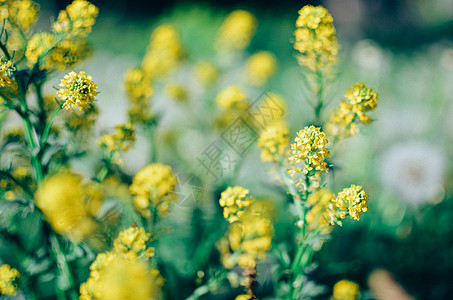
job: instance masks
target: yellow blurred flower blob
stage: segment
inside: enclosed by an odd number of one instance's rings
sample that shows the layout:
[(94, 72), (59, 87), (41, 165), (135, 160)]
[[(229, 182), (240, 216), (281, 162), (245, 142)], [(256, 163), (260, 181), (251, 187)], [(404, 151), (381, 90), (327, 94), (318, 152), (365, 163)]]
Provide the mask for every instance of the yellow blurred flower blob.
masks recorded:
[(177, 182), (177, 180), (172, 173), (171, 167), (160, 163), (153, 163), (140, 170), (134, 177), (130, 186), (130, 192), (134, 197), (134, 207), (143, 217), (148, 218), (152, 216), (152, 213), (163, 214), (168, 211), (170, 202), (173, 198), (172, 193)]
[(253, 85), (260, 86), (264, 85), (269, 79), (271, 77), (276, 73), (277, 69), (277, 60), (275, 56), (271, 52), (265, 51), (261, 51), (254, 54), (247, 60), (246, 65), (246, 72), (249, 80)]
[(90, 33), (94, 24), (99, 11), (97, 7), (88, 1), (82, 0), (76, 0), (67, 6), (65, 10), (60, 11), (57, 20), (52, 23), (52, 28), (55, 33), (64, 33), (70, 36), (79, 36), (83, 37)]
[(17, 291), (19, 290), (20, 279), (20, 275), (19, 271), (13, 268), (6, 264), (5, 264), (0, 267), (0, 294), (4, 294), (6, 295), (13, 296), (17, 295)]
[(227, 16), (218, 33), (217, 41), (216, 42), (216, 46), (219, 51), (239, 51), (245, 49), (249, 45), (252, 38), (255, 33), (257, 24), (257, 20), (252, 14), (246, 11), (242, 10), (236, 10), (231, 13)]
[(95, 223), (89, 216), (85, 209), (84, 200), (84, 189), (82, 185), (82, 178), (78, 175), (68, 172), (62, 172), (45, 179), (35, 194), (35, 201), (38, 208), (40, 208), (48, 221), (57, 233), (68, 235), (75, 240), (82, 239), (92, 233), (95, 229)]
[(335, 284), (333, 288), (333, 296), (332, 294), (331, 300), (355, 300), (359, 298), (360, 296), (360, 288), (358, 284), (354, 282), (347, 280), (343, 279)]

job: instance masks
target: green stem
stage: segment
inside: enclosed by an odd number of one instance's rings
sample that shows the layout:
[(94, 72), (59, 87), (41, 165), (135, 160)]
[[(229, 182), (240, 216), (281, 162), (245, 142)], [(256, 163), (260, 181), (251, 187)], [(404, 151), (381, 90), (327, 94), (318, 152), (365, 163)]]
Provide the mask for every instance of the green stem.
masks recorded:
[(98, 173), (95, 179), (96, 181), (101, 182), (103, 181), (108, 174), (109, 170), (109, 169), (105, 164)]
[(304, 215), (302, 207), (302, 201), (299, 193), (289, 177), (287, 175), (283, 167), (280, 169), (280, 173), (282, 177), (282, 179), (288, 191), (291, 195), (298, 212), (299, 220), (303, 220)]
[(149, 145), (151, 146), (150, 163), (153, 163), (157, 161), (157, 153), (156, 134), (156, 127), (154, 124), (146, 128), (146, 129), (148, 132), (149, 139), (151, 144)]
[(50, 118), (49, 122), (45, 123), (46, 121), (45, 122), (46, 117), (44, 113), (44, 128), (42, 134), (41, 141), (40, 143), (42, 147), (47, 141), (48, 137), (50, 133), (51, 127), (55, 118), (62, 108), (60, 105), (52, 114)]
[(31, 162), (35, 172), (36, 179), (38, 184), (42, 181), (43, 177), (43, 171), (41, 163), (38, 158), (37, 155), (39, 151), (37, 151), (37, 145), (34, 139), (33, 132), (33, 128), (29, 119), (25, 117), (22, 118), (22, 119), (25, 126), (26, 135), (30, 150)]
[(51, 248), (53, 253), (61, 276), (63, 276), (63, 280), (67, 280), (67, 288), (62, 289), (57, 285), (57, 294), (60, 290), (64, 295), (68, 290), (70, 299), (78, 299), (77, 293), (74, 289), (74, 280), (70, 268), (63, 250), (61, 246), (59, 238), (54, 232), (50, 233), (49, 239), (51, 244)]
[(321, 124), (321, 116), (324, 103), (323, 102), (323, 88), (322, 75), (320, 71), (319, 70), (316, 72), (317, 80), (318, 78), (319, 89), (316, 94), (317, 94), (316, 104), (314, 110), (316, 123), (319, 125)]
[(33, 85), (35, 89), (39, 111), (38, 116), (38, 124), (37, 128), (38, 134), (43, 134), (44, 130), (46, 126), (46, 118), (47, 120), (46, 111), (44, 105), (44, 98), (43, 98), (41, 89), (42, 85), (38, 83), (34, 82)]
[(207, 282), (203, 285), (194, 290), (194, 291), (191, 296), (185, 299), (187, 300), (195, 300), (211, 291), (218, 289), (218, 288), (225, 277), (225, 273), (223, 272), (217, 276), (212, 278)]

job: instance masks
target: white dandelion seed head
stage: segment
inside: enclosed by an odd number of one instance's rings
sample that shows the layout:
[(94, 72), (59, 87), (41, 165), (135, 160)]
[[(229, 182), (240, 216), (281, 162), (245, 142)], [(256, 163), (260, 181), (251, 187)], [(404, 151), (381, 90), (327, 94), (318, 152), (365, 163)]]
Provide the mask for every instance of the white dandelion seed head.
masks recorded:
[(399, 196), (404, 201), (409, 204), (416, 205), (434, 200), (442, 193), (446, 171), (446, 160), (444, 152), (439, 148), (424, 142), (414, 141), (397, 144), (387, 150), (382, 156), (380, 162), (380, 175), (382, 183), (385, 188)]

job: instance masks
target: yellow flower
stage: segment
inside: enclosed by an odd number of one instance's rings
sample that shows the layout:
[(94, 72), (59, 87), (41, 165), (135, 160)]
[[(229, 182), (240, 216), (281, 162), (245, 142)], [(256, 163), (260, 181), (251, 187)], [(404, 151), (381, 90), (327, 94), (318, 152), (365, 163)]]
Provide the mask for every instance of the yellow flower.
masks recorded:
[(30, 65), (34, 64), (50, 51), (54, 45), (55, 39), (54, 35), (46, 32), (40, 32), (42, 33), (37, 33), (32, 36), (28, 43), (25, 53), (25, 55)]
[(14, 68), (12, 61), (8, 61), (4, 62), (2, 61), (0, 65), (0, 88), (11, 87), (15, 89), (16, 84), (15, 83), (11, 78), (12, 74), (15, 70), (15, 66)]
[(169, 96), (170, 97), (180, 102), (185, 102), (188, 98), (189, 97), (188, 90), (183, 86), (179, 84), (170, 84), (165, 87), (165, 89), (166, 91)]
[(258, 86), (262, 86), (267, 82), (270, 77), (274, 75), (277, 69), (277, 61), (275, 57), (271, 52), (265, 51), (261, 51), (256, 53), (249, 58), (246, 63), (246, 72), (249, 79), (251, 83)]
[(236, 10), (229, 14), (222, 25), (219, 31), (216, 43), (217, 50), (235, 51), (239, 51), (245, 49), (249, 45), (252, 38), (255, 33), (257, 22), (256, 18), (250, 13), (246, 11), (242, 10)]
[(151, 82), (151, 77), (140, 67), (136, 67), (128, 70), (125, 77), (125, 84), (126, 90), (128, 97), (131, 102), (137, 102), (141, 104), (145, 107), (147, 107), (149, 103), (149, 100), (153, 94), (153, 88)]
[(298, 59), (300, 65), (305, 67), (312, 72), (325, 72), (326, 75), (331, 71), (332, 67), (336, 65), (338, 61), (339, 44), (336, 35), (336, 31), (333, 24), (333, 19), (329, 12), (324, 7), (307, 5), (302, 8), (299, 12), (299, 16), (296, 22), (295, 41), (294, 48), (299, 52)]
[(132, 252), (138, 254), (143, 251), (147, 249), (146, 242), (150, 240), (150, 234), (145, 232), (144, 228), (140, 227), (129, 227), (129, 228), (120, 232), (117, 237), (114, 241), (114, 251), (117, 253), (122, 253), (126, 255)]
[(217, 67), (212, 63), (207, 61), (200, 61), (202, 62), (198, 62), (195, 66), (195, 72), (197, 77), (203, 84), (208, 85), (216, 81), (219, 75), (219, 71)]
[(115, 127), (115, 134), (106, 134), (101, 137), (99, 141), (100, 146), (106, 149), (108, 153), (115, 152), (121, 152), (119, 151), (125, 152), (129, 150), (135, 143), (136, 139), (135, 134), (135, 128), (130, 122), (125, 124), (121, 124)]
[(43, 67), (50, 70), (57, 68), (61, 71), (70, 68), (89, 57), (92, 53), (92, 49), (89, 45), (86, 39), (75, 38), (73, 39), (64, 40), (56, 45), (49, 53), (44, 60)]
[(259, 212), (251, 206), (247, 206), (238, 220), (229, 225), (229, 229), (226, 235), (217, 245), (221, 255), (222, 264), (228, 269), (230, 269), (237, 265), (244, 268), (255, 268), (257, 263), (258, 259), (264, 259), (267, 253), (271, 248), (272, 244), (273, 228), (272, 222), (266, 215)]
[(4, 294), (6, 295), (13, 296), (17, 295), (17, 291), (19, 290), (20, 280), (20, 275), (19, 271), (13, 268), (6, 264), (5, 264), (0, 267), (0, 294)]
[(378, 96), (374, 89), (365, 87), (367, 85), (360, 83), (355, 83), (345, 94), (346, 100), (342, 100), (338, 107), (331, 115), (329, 120), (326, 125), (326, 132), (330, 135), (337, 138), (342, 137), (346, 137), (354, 135), (358, 132), (358, 125), (370, 123), (373, 120), (366, 114), (376, 108), (378, 100)]
[(234, 187), (229, 187), (222, 193), (220, 198), (219, 203), (224, 209), (224, 218), (228, 220), (231, 223), (238, 221), (244, 214), (245, 209), (255, 200), (249, 195), (249, 190), (244, 188), (240, 186), (236, 186)]
[(264, 129), (261, 133), (257, 143), (258, 148), (262, 148), (261, 157), (262, 161), (267, 162), (271, 162), (278, 163), (279, 159), (285, 152), (288, 146), (289, 140), (289, 132), (288, 127), (286, 123), (282, 121), (278, 121), (270, 125)]
[(237, 300), (248, 300), (251, 298), (247, 295), (239, 295), (234, 299)]
[(145, 55), (142, 66), (146, 73), (153, 79), (159, 77), (165, 76), (178, 67), (181, 62), (185, 57), (185, 52), (181, 44), (178, 33), (174, 27), (168, 24), (164, 24), (156, 28), (152, 34), (147, 53)]
[(217, 105), (222, 108), (227, 109), (244, 109), (249, 106), (248, 97), (240, 87), (234, 85), (226, 88), (219, 92), (216, 99)]
[[(316, 187), (317, 187), (320, 174), (324, 172), (328, 172), (327, 164), (324, 160), (330, 157), (330, 153), (326, 146), (328, 141), (324, 133), (318, 128), (313, 126), (307, 127), (299, 131), (295, 139), (295, 143), (291, 144), (292, 155), (288, 158), (291, 164), (291, 167), (288, 172), (293, 178), (297, 174), (301, 173), (311, 178), (311, 183)], [(301, 180), (296, 181), (296, 185), (304, 185), (303, 188), (308, 189), (309, 187)], [(305, 165), (301, 168), (297, 165), (301, 163)]]
[(9, 21), (19, 27), (24, 32), (28, 31), (38, 19), (39, 8), (39, 4), (32, 1), (26, 0), (17, 0), (13, 1), (8, 1), (8, 9)]
[(361, 186), (351, 185), (351, 187), (343, 189), (343, 191), (339, 193), (336, 198), (332, 199), (328, 206), (328, 209), (330, 218), (330, 222), (333, 226), (336, 223), (342, 226), (342, 222), (338, 219), (344, 219), (348, 214), (352, 219), (358, 220), (363, 212), (367, 212), (369, 207), (367, 206), (369, 198), (365, 191), (363, 190)]
[(67, 234), (75, 240), (83, 239), (94, 231), (95, 225), (85, 209), (84, 200), (84, 190), (82, 186), (82, 178), (78, 175), (68, 172), (63, 172), (49, 177), (45, 179), (35, 194), (35, 201), (37, 206), (43, 213), (56, 232), (62, 234)]
[[(113, 254), (111, 254), (102, 259), (102, 262), (94, 262), (90, 268), (92, 270), (89, 278), (86, 283), (81, 285), (81, 295), (80, 299), (113, 300), (138, 300), (159, 299), (163, 280), (158, 270), (150, 268), (144, 260), (131, 260), (126, 257)], [(95, 263), (97, 263), (96, 268), (92, 268)]]
[(91, 106), (88, 105), (94, 101), (94, 97), (98, 94), (97, 90), (97, 86), (92, 80), (92, 76), (86, 76), (85, 72), (81, 70), (79, 74), (72, 71), (61, 80), (60, 86), (67, 89), (61, 89), (57, 91), (57, 96), (61, 98), (64, 102), (63, 105), (66, 109), (73, 108), (80, 108), (78, 110), (87, 109)]
[(169, 201), (171, 201), (173, 197), (172, 193), (176, 184), (177, 180), (172, 174), (170, 166), (159, 163), (153, 163), (140, 170), (133, 178), (130, 188), (130, 193), (134, 196), (134, 207), (140, 214), (146, 218), (151, 217), (152, 213), (150, 208), (156, 213), (164, 214), (168, 210), (169, 206)]
[(52, 28), (55, 33), (65, 33), (72, 37), (77, 36), (83, 37), (90, 33), (94, 24), (99, 11), (97, 7), (88, 1), (82, 0), (76, 0), (67, 6), (65, 10), (60, 11), (57, 20), (52, 23)]
[(359, 298), (360, 296), (360, 288), (358, 284), (354, 282), (343, 279), (335, 284), (333, 288), (333, 294), (331, 298), (331, 300), (355, 300)]
[(130, 227), (120, 232), (114, 242), (114, 246), (113, 251), (98, 254), (96, 258), (90, 267), (90, 275), (87, 281), (81, 285), (80, 289), (81, 295), (80, 299), (97, 299), (101, 300), (120, 299), (158, 299), (160, 296), (160, 291), (163, 284), (163, 279), (157, 269), (150, 268), (148, 262), (150, 257), (154, 256), (154, 248), (146, 246), (146, 242), (150, 240), (150, 234), (140, 227)]
[(93, 217), (98, 217), (98, 214), (104, 202), (105, 196), (104, 191), (99, 183), (91, 182), (90, 183), (83, 185), (84, 195), (84, 203), (85, 209), (88, 214)]

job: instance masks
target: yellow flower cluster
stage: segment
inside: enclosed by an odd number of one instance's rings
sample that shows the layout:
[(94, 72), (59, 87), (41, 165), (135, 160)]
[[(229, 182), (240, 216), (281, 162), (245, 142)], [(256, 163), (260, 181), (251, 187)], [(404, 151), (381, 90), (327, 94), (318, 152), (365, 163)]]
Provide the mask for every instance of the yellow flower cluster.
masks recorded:
[(224, 208), (224, 218), (228, 220), (231, 223), (238, 221), (244, 214), (246, 209), (254, 200), (249, 194), (249, 190), (239, 186), (234, 187), (229, 187), (223, 192), (222, 192), (220, 200), (219, 199), (220, 206)]
[(338, 59), (339, 45), (337, 38), (332, 16), (324, 7), (307, 5), (302, 8), (299, 12), (299, 16), (296, 22), (295, 41), (294, 48), (299, 52), (298, 59), (299, 64), (304, 67), (313, 72), (326, 72), (327, 75), (333, 66), (337, 64)]
[(86, 39), (78, 38), (74, 38), (72, 39), (64, 40), (57, 44), (46, 56), (42, 65), (45, 69), (51, 70), (57, 68), (61, 71), (71, 68), (77, 63), (82, 61), (89, 57), (92, 53), (92, 49), (89, 45)]
[(6, 264), (5, 264), (0, 267), (0, 294), (6, 294), (4, 295), (14, 296), (16, 295), (19, 288), (20, 282), (20, 275), (19, 271), (13, 268)]
[(104, 190), (103, 186), (99, 183), (95, 182), (91, 182), (83, 186), (84, 194), (84, 206), (87, 213), (91, 216), (97, 218), (103, 204), (104, 204), (104, 200), (106, 196)]
[(343, 191), (339, 193), (336, 198), (332, 199), (328, 206), (328, 210), (330, 218), (330, 222), (333, 226), (336, 223), (342, 225), (341, 219), (343, 219), (348, 215), (355, 220), (359, 220), (362, 212), (368, 212), (368, 196), (361, 186), (351, 185), (351, 187), (343, 189)]
[(117, 237), (114, 241), (114, 252), (123, 254), (129, 258), (136, 259), (140, 253), (141, 254), (150, 257), (154, 257), (154, 248), (146, 246), (146, 242), (150, 240), (150, 234), (145, 232), (144, 228), (140, 227), (129, 227), (129, 228), (120, 232)]
[(92, 76), (87, 76), (83, 70), (78, 74), (73, 71), (63, 77), (59, 86), (67, 89), (61, 89), (57, 91), (57, 96), (61, 98), (64, 102), (63, 105), (66, 109), (73, 108), (80, 108), (78, 110), (87, 109), (91, 106), (88, 105), (94, 101), (94, 97), (98, 94), (97, 90), (97, 86), (92, 80)]
[[(146, 54), (141, 65), (131, 69), (127, 72), (125, 79), (126, 90), (129, 100), (129, 108), (128, 113), (130, 121), (136, 124), (147, 125), (152, 124), (153, 116), (149, 108), (150, 99), (153, 94), (153, 82), (158, 79), (162, 79), (180, 65), (186, 54), (181, 44), (178, 33), (174, 27), (168, 24), (164, 24), (156, 28), (151, 35), (150, 43)], [(178, 97), (182, 96), (181, 89), (177, 94)]]
[[(297, 174), (301, 173), (310, 177), (310, 184), (314, 184), (314, 187), (317, 187), (321, 172), (328, 172), (328, 168), (325, 159), (329, 158), (330, 154), (329, 150), (326, 147), (328, 141), (323, 132), (318, 128), (314, 126), (307, 127), (299, 131), (295, 139), (295, 143), (291, 144), (291, 154), (289, 160), (292, 165), (288, 172), (293, 177)], [(303, 185), (305, 190), (309, 188), (302, 180), (296, 181), (296, 186)], [(301, 168), (297, 165), (301, 163), (305, 165)]]
[(241, 109), (239, 110), (246, 109), (249, 105), (248, 98), (244, 91), (240, 87), (233, 85), (226, 88), (219, 92), (216, 98), (217, 105), (222, 108), (227, 109)]
[(97, 7), (88, 1), (82, 0), (76, 0), (67, 6), (65, 10), (60, 11), (57, 20), (54, 21), (52, 25), (52, 30), (56, 33), (62, 33), (66, 34), (71, 37), (76, 36), (83, 37), (90, 33), (94, 24), (99, 11)]
[(135, 128), (130, 122), (128, 123), (119, 125), (115, 127), (115, 133), (111, 134), (106, 134), (102, 136), (99, 140), (99, 145), (107, 151), (109, 157), (110, 155), (113, 161), (117, 163), (121, 163), (121, 159), (119, 157), (119, 152), (125, 152), (132, 148), (135, 143), (136, 139), (135, 132)]
[(310, 194), (307, 201), (311, 208), (306, 215), (306, 220), (308, 227), (309, 231), (315, 231), (319, 229), (325, 228), (320, 232), (325, 234), (330, 233), (332, 229), (330, 222), (330, 215), (328, 209), (328, 207), (332, 200), (335, 199), (335, 194), (326, 188), (321, 188), (315, 192)]
[(45, 32), (41, 32), (33, 35), (29, 41), (25, 53), (25, 55), (28, 61), (31, 65), (34, 64), (50, 51), (53, 46), (55, 42), (55, 38), (52, 34)]
[(64, 234), (75, 240), (79, 240), (84, 238), (91, 234), (95, 229), (95, 224), (86, 210), (84, 201), (85, 193), (85, 189), (82, 184), (82, 178), (78, 175), (68, 172), (62, 172), (46, 178), (38, 189), (35, 194), (35, 201), (37, 206), (43, 213), (48, 221), (57, 233)]
[(369, 123), (373, 120), (366, 114), (376, 108), (378, 101), (378, 96), (374, 89), (368, 87), (364, 84), (360, 83), (356, 83), (344, 94), (348, 101), (342, 100), (342, 101), (332, 115), (326, 125), (326, 130), (331, 136), (338, 137), (345, 137), (355, 135), (358, 131), (358, 125)]
[(134, 177), (130, 186), (130, 193), (134, 196), (134, 207), (143, 217), (150, 218), (153, 214), (162, 215), (168, 211), (171, 201), (175, 199), (172, 193), (177, 182), (177, 180), (172, 173), (171, 167), (160, 163), (153, 163), (140, 170)]
[(287, 125), (284, 121), (280, 121), (272, 124), (268, 126), (261, 132), (258, 142), (257, 146), (262, 149), (261, 154), (261, 158), (263, 162), (270, 162), (277, 163), (280, 161), (281, 157), (286, 151), (288, 146), (289, 140), (289, 130)]
[(151, 84), (151, 78), (141, 67), (135, 67), (128, 70), (125, 77), (125, 85), (127, 94), (130, 100), (134, 102), (146, 103), (146, 105), (153, 94), (153, 88)]
[(150, 240), (150, 236), (143, 228), (131, 227), (120, 232), (118, 236), (114, 241), (114, 247), (112, 251), (100, 253), (90, 267), (90, 276), (86, 282), (81, 285), (80, 290), (81, 293), (80, 300), (120, 300), (135, 299), (139, 300), (158, 299), (160, 296), (163, 279), (158, 270), (149, 266), (149, 258), (154, 256), (154, 249), (145, 245)]
[(359, 299), (360, 295), (360, 288), (358, 284), (354, 282), (347, 280), (343, 279), (335, 284), (333, 288), (333, 294), (331, 298), (331, 300), (355, 300)]
[(174, 27), (168, 24), (164, 24), (156, 28), (152, 34), (147, 53), (145, 55), (142, 66), (146, 73), (153, 79), (166, 75), (175, 69), (185, 57), (185, 52), (181, 44), (178, 33)]
[[(2, 6), (0, 7), (2, 19), (7, 19), (11, 23), (18, 27), (24, 32), (28, 31), (38, 19), (39, 8), (39, 4), (32, 1), (26, 0), (9, 0), (4, 2)], [(4, 6), (6, 3), (7, 7)]]
[(14, 81), (11, 78), (12, 73), (15, 69), (12, 62), (11, 61), (7, 61), (5, 62), (1, 62), (0, 67), (0, 88), (11, 87), (14, 85)]
[(128, 70), (125, 77), (125, 85), (127, 94), (129, 101), (129, 108), (128, 112), (129, 118), (132, 123), (147, 124), (152, 120), (152, 116), (148, 108), (149, 107), (150, 99), (153, 95), (154, 91), (152, 86), (151, 77), (142, 67), (136, 67)]
[(276, 73), (277, 69), (277, 61), (275, 56), (271, 52), (265, 51), (261, 51), (254, 54), (247, 60), (246, 65), (246, 72), (249, 80), (253, 85), (260, 86), (264, 85), (268, 80), (271, 77)]
[[(92, 25), (94, 24), (98, 9), (88, 1), (78, 0), (67, 6), (66, 10), (60, 12), (58, 19), (52, 25), (55, 34), (44, 32), (37, 33), (33, 35), (26, 45), (25, 56), (30, 66), (38, 62), (40, 63), (40, 67), (50, 70), (56, 69), (63, 70), (73, 67), (77, 63), (87, 58), (92, 52), (92, 51), (85, 37), (91, 30)], [(30, 1), (14, 1), (17, 2), (32, 2)]]
[(269, 217), (269, 213), (262, 210), (263, 206), (255, 207), (255, 203), (248, 205), (240, 216), (234, 222), (230, 224), (229, 229), (225, 237), (217, 245), (221, 255), (221, 260), (226, 269), (230, 269), (237, 265), (244, 268), (255, 268), (258, 259), (264, 259), (267, 251), (271, 250), (273, 231), (273, 226)]
[(175, 83), (176, 84), (170, 84), (165, 87), (166, 92), (170, 98), (174, 99), (180, 102), (186, 102), (189, 97), (189, 93), (187, 89), (183, 86)]
[(216, 44), (217, 49), (221, 51), (240, 51), (244, 49), (249, 45), (252, 38), (255, 33), (257, 22), (256, 18), (250, 13), (246, 11), (242, 10), (236, 10), (229, 14), (222, 25), (219, 31), (217, 39)]

